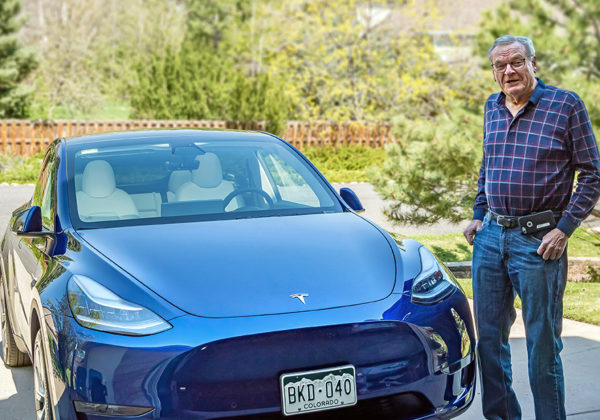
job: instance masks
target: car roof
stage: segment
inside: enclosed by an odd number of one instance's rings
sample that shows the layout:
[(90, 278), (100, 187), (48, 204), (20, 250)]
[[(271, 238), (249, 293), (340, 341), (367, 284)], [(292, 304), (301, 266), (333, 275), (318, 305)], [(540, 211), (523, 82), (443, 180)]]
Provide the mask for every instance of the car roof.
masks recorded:
[(280, 139), (268, 133), (256, 131), (205, 129), (153, 129), (151, 130), (138, 130), (91, 134), (67, 138), (66, 139), (68, 145), (91, 145), (97, 143), (110, 143), (119, 144), (121, 141), (127, 143), (132, 140), (151, 139), (155, 139), (159, 141), (166, 141), (170, 139), (178, 138), (191, 137), (198, 140), (222, 140), (226, 141), (237, 140), (265, 140), (276, 141)]

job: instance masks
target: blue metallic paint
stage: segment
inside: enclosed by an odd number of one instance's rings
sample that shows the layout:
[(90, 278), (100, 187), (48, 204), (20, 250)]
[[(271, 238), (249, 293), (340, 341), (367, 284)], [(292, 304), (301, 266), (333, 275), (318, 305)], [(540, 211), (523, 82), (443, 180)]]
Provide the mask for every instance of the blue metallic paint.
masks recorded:
[[(470, 312), (465, 298), (459, 290), (439, 304), (428, 307), (409, 302), (412, 282), (420, 270), (419, 244), (411, 239), (397, 243), (382, 229), (354, 213), (304, 216), (216, 222), (230, 229), (248, 230), (240, 241), (231, 243), (237, 256), (245, 246), (252, 250), (251, 228), (274, 226), (257, 238), (262, 246), (269, 246), (269, 241), (295, 248), (291, 250), (284, 247), (270, 250), (285, 260), (275, 262), (281, 270), (291, 264), (298, 272), (296, 281), (312, 276), (309, 268), (296, 263), (304, 258), (316, 258), (328, 270), (327, 277), (341, 277), (332, 288), (323, 286), (322, 293), (342, 292), (345, 278), (353, 287), (344, 297), (354, 301), (355, 305), (292, 313), (296, 300), (284, 299), (286, 304), (264, 301), (264, 312), (278, 315), (213, 318), (190, 315), (195, 309), (191, 299), (182, 304), (186, 288), (172, 290), (159, 286), (160, 272), (154, 275), (139, 262), (147, 255), (157, 255), (190, 262), (191, 254), (182, 256), (165, 240), (180, 234), (185, 248), (197, 241), (205, 243), (200, 249), (214, 259), (234, 237), (225, 235), (217, 248), (207, 242), (220, 239), (210, 222), (198, 229), (207, 236), (192, 238), (182, 232), (197, 224), (149, 226), (78, 232), (71, 228), (67, 200), (67, 173), (64, 162), (57, 170), (57, 220), (64, 231), (58, 231), (66, 252), (53, 257), (38, 283), (31, 307), (32, 317), (40, 316), (52, 379), (51, 390), (57, 419), (76, 419), (72, 400), (157, 407), (153, 412), (138, 418), (210, 418), (228, 414), (244, 415), (259, 412), (280, 412), (278, 380), (280, 373), (350, 363), (356, 365), (359, 400), (411, 391), (424, 394), (436, 409), (423, 418), (454, 415), (469, 406), (474, 393), (474, 375), (461, 385), (465, 369), (474, 369), (474, 336)], [(75, 273), (93, 278), (129, 300), (145, 306), (170, 322), (174, 328), (159, 334), (143, 337), (127, 337), (90, 330), (78, 325), (71, 315), (65, 295), (67, 280)], [(222, 300), (228, 291), (224, 288), (208, 299), (203, 301), (198, 313), (216, 316), (257, 314), (253, 305), (240, 299), (243, 293), (234, 297), (223, 312)], [(367, 264), (381, 271), (373, 279), (381, 284), (376, 295), (360, 294), (362, 284), (351, 274), (366, 274)], [(303, 228), (318, 230), (320, 225), (332, 238), (324, 234), (316, 241), (308, 241), (299, 234)], [(60, 161), (65, 162), (65, 144), (55, 143)], [(5, 272), (7, 249), (3, 240), (0, 254)], [(317, 294), (309, 298), (322, 307), (328, 306)], [(261, 273), (256, 267), (248, 267), (246, 273), (255, 276)], [(195, 274), (187, 264), (180, 278)], [(268, 254), (257, 254), (262, 264), (269, 264)], [(243, 265), (231, 273), (240, 276), (244, 275)], [(139, 250), (128, 259), (123, 255), (133, 249)], [(390, 352), (389, 342), (396, 342), (396, 352)], [(108, 135), (102, 141), (117, 139), (118, 135)], [(141, 241), (132, 238), (137, 235), (149, 235)], [(219, 272), (213, 268), (207, 271), (215, 277)], [(463, 353), (467, 339), (468, 358)], [(366, 263), (356, 262), (360, 258), (368, 258)], [(191, 280), (186, 287), (194, 289), (194, 284)], [(239, 374), (231, 375), (233, 365)], [(463, 335), (458, 320), (463, 321)], [(395, 263), (395, 271), (388, 268)]]
[(356, 212), (361, 212), (365, 210), (357, 195), (349, 188), (344, 187), (341, 188), (339, 193), (342, 198), (346, 204)]
[[(435, 315), (424, 317), (397, 294), (374, 304), (327, 310), (326, 315), (320, 311), (255, 318), (213, 319), (185, 316), (171, 321), (174, 329), (153, 336), (136, 338), (89, 331), (79, 326), (69, 316), (54, 320), (55, 325), (62, 325), (56, 334), (62, 345), (55, 347), (55, 360), (59, 360), (64, 373), (71, 372), (71, 377), (65, 377), (65, 387), (73, 383), (72, 399), (98, 402), (92, 395), (106, 394), (112, 403), (158, 407), (158, 414), (171, 418), (210, 418), (234, 407), (238, 416), (260, 407), (273, 413), (279, 410), (279, 398), (276, 378), (286, 371), (350, 363), (357, 367), (359, 399), (394, 394), (409, 390), (419, 391), (433, 399), (433, 406), (443, 406), (449, 403), (461, 404), (473, 391), (472, 386), (460, 388), (460, 394), (452, 396), (454, 400), (444, 400), (449, 376), (440, 373), (441, 367), (430, 365), (428, 355), (435, 343), (427, 340), (429, 328), (435, 330), (448, 344), (448, 361), (450, 365), (461, 360), (459, 339), (449, 307), (453, 308), (468, 321), (470, 314), (462, 296), (457, 292)], [(101, 375), (102, 393), (93, 390), (86, 378), (93, 369), (95, 376)], [(68, 399), (65, 406), (60, 408), (66, 416), (71, 410)], [(469, 328), (469, 337), (473, 341), (473, 331)]]
[[(249, 316), (320, 309), (376, 301), (384, 298), (392, 292), (395, 282), (395, 265), (391, 247), (379, 232), (352, 213), (321, 214), (144, 226), (119, 227), (117, 240), (115, 229), (100, 229), (81, 231), (80, 236), (89, 244), (112, 261), (117, 261), (122, 268), (165, 299), (188, 313), (209, 317)], [(300, 301), (288, 298), (291, 293), (309, 293), (304, 306)], [(149, 260), (150, 255), (157, 257)]]

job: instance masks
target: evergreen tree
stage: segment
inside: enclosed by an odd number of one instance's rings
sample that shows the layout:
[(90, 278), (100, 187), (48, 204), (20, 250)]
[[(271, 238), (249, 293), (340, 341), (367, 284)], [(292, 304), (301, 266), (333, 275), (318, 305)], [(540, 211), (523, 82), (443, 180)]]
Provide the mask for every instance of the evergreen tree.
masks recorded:
[(37, 65), (34, 53), (22, 47), (19, 42), (17, 32), (24, 23), (24, 19), (18, 16), (21, 9), (21, 0), (0, 0), (0, 118), (22, 118), (27, 116), (30, 101), (29, 97), (32, 89), (22, 84), (25, 79)]
[(169, 49), (164, 53), (156, 52), (151, 55), (149, 63), (142, 63), (137, 66), (138, 83), (131, 93), (131, 104), (137, 117), (164, 119), (227, 119), (227, 92), (230, 88), (230, 79), (232, 71), (231, 63), (220, 59), (212, 52), (212, 48), (200, 48), (186, 42), (178, 53)]
[(478, 166), (481, 161), (482, 116), (468, 111), (459, 103), (454, 103), (447, 115), (442, 115), (433, 120), (412, 121), (401, 117), (395, 121), (394, 133), (400, 142), (386, 145), (386, 159), (381, 168), (375, 168), (368, 172), (370, 180), (381, 195), (392, 203), (385, 211), (388, 218), (400, 223), (423, 224), (434, 223), (442, 219), (457, 222), (471, 217), (478, 179)]
[(267, 121), (267, 130), (276, 133), (280, 132), (287, 117), (287, 102), (279, 83), (266, 72), (254, 74), (243, 61), (241, 34), (234, 32), (244, 27), (249, 13), (243, 1), (230, 0), (222, 1), (205, 1), (189, 0), (187, 33), (179, 51), (170, 49), (165, 52), (157, 51), (153, 52), (149, 61), (141, 63), (136, 67), (138, 82), (131, 90), (131, 103), (135, 116), (146, 118), (173, 119), (208, 119), (242, 121)]
[(217, 50), (228, 44), (231, 45), (234, 34), (234, 28), (244, 26), (251, 15), (249, 2), (246, 0), (187, 0), (188, 15), (187, 28), (187, 38), (196, 43), (207, 43)]

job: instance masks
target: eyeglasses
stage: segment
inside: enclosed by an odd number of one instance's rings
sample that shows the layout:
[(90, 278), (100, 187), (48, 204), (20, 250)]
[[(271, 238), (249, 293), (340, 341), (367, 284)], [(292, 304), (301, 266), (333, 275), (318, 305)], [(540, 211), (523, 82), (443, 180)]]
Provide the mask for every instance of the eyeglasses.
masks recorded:
[(494, 71), (498, 73), (504, 73), (506, 70), (508, 65), (511, 64), (510, 65), (513, 69), (514, 70), (520, 70), (524, 69), (526, 65), (526, 61), (532, 57), (533, 56), (527, 56), (529, 57), (517, 59), (507, 63), (501, 63), (503, 62), (492, 64), (491, 66)]

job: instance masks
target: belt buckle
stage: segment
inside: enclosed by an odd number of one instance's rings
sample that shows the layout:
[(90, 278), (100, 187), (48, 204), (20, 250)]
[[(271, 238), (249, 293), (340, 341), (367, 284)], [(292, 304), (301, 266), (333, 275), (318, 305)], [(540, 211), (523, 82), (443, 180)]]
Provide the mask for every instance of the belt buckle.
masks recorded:
[(497, 221), (498, 225), (505, 227), (509, 227), (510, 225), (510, 220), (501, 215), (498, 215), (497, 217)]

